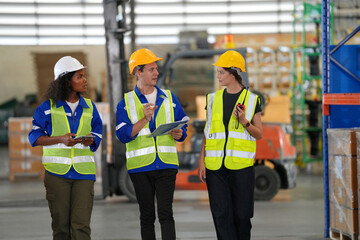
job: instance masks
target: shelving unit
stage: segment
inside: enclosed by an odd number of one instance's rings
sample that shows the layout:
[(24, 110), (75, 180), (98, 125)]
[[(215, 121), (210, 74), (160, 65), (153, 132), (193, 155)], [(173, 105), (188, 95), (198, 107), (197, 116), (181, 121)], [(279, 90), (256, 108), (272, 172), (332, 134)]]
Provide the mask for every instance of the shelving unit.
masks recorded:
[[(357, 55), (358, 49), (360, 52), (360, 45), (350, 46), (344, 46), (346, 42), (352, 38), (356, 33), (360, 31), (360, 25), (337, 45), (332, 47), (330, 44), (332, 37), (330, 31), (330, 24), (328, 20), (331, 19), (330, 10), (330, 0), (322, 0), (322, 83), (323, 95), (322, 99), (323, 107), (323, 147), (324, 179), (324, 220), (325, 224), (324, 229), (324, 237), (329, 238), (330, 219), (329, 200), (329, 164), (327, 128), (345, 128), (360, 127), (358, 115), (353, 113), (360, 111), (360, 72), (353, 62)], [(340, 78), (338, 74), (342, 74)]]
[(265, 92), (271, 95), (275, 95), (276, 91), (277, 91), (276, 70), (276, 57), (274, 49), (270, 47), (265, 46), (261, 46), (258, 51), (258, 56), (259, 60), (258, 64), (259, 68), (259, 89), (261, 89)]
[[(322, 161), (322, 154), (319, 148), (321, 137), (322, 126), (320, 121), (321, 115), (321, 100), (322, 96), (321, 85), (321, 76), (319, 64), (321, 52), (320, 47), (319, 26), (321, 22), (321, 4), (312, 4), (305, 2), (299, 3), (295, 3), (293, 14), (293, 47), (292, 75), (293, 75), (291, 87), (292, 99), (292, 123), (294, 131), (292, 142), (297, 146), (298, 160), (299, 165), (315, 161)], [(301, 28), (301, 41), (297, 42), (297, 27), (300, 22)], [(312, 36), (308, 33), (311, 29), (314, 33)]]
[[(325, 231), (324, 236), (328, 238), (329, 234), (330, 219), (329, 212), (329, 177), (328, 173), (329, 169), (328, 143), (327, 128), (345, 128), (360, 127), (360, 122), (356, 113), (360, 111), (360, 72), (354, 64), (348, 63), (355, 59), (357, 54), (360, 49), (360, 45), (344, 46), (347, 41), (360, 31), (360, 25), (354, 31), (347, 36), (336, 46), (330, 46), (328, 39), (328, 35), (327, 31), (323, 31), (323, 56), (325, 56), (323, 66), (323, 80), (323, 118), (324, 150), (324, 171), (325, 225)], [(337, 51), (342, 53), (336, 56)], [(327, 5), (322, 7), (326, 8)], [(342, 73), (341, 77), (338, 76)], [(326, 24), (324, 27), (326, 30)], [(356, 73), (353, 72), (355, 69)]]
[(288, 95), (291, 90), (290, 88), (291, 84), (291, 77), (292, 73), (291, 68), (291, 63), (293, 59), (292, 52), (291, 48), (286, 46), (279, 46), (275, 51), (276, 55), (277, 69), (276, 77), (277, 79), (277, 87), (279, 94), (284, 95)]
[(246, 54), (246, 66), (248, 74), (250, 88), (253, 89), (259, 89), (259, 75), (258, 56), (257, 51), (253, 48), (247, 47)]

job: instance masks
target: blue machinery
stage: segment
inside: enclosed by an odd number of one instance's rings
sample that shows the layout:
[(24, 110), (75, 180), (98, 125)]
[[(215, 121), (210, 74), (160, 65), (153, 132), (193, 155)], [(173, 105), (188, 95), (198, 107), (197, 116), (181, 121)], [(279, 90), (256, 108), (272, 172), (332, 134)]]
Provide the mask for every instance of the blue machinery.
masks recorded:
[(322, 31), (322, 89), (323, 97), (322, 101), (323, 105), (323, 148), (324, 182), (324, 208), (325, 216), (324, 237), (328, 238), (330, 225), (329, 210), (329, 202), (328, 149), (328, 145), (327, 128), (348, 128), (360, 126), (359, 120), (353, 112), (360, 112), (360, 80), (359, 75), (360, 71), (356, 64), (359, 65), (358, 55), (360, 55), (360, 46), (356, 45), (348, 46), (342, 46), (360, 30), (360, 26), (347, 36), (336, 46), (330, 46), (330, 0), (322, 0), (322, 15), (321, 17)]

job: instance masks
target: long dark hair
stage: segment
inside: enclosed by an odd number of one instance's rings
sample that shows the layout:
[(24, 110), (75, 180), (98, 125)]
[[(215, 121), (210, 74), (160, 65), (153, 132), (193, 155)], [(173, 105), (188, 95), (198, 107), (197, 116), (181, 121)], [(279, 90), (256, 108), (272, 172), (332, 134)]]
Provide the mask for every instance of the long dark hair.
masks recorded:
[(242, 77), (238, 74), (236, 70), (231, 68), (225, 68), (223, 69), (227, 71), (231, 74), (234, 75), (235, 79), (238, 81), (241, 86), (245, 87), (243, 83), (242, 82)]
[(50, 99), (50, 98), (56, 102), (59, 100), (61, 100), (65, 101), (69, 96), (72, 90), (70, 84), (69, 84), (76, 71), (72, 72), (70, 72), (63, 75), (58, 78), (50, 83), (44, 97), (46, 99)]

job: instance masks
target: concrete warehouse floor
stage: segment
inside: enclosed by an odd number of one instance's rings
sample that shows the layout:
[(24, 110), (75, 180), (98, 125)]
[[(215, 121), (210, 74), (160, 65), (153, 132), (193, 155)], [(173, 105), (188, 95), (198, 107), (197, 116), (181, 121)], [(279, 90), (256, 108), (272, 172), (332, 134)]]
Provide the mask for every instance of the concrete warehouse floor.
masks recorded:
[[(255, 215), (253, 219), (252, 239), (259, 240), (273, 240), (277, 239), (296, 240), (315, 240), (324, 239), (324, 218), (323, 179), (321, 174), (298, 173), (297, 188), (289, 190), (281, 190), (277, 196), (271, 201), (266, 202), (256, 201), (255, 206)], [(8, 168), (8, 149), (3, 145), (0, 149), (0, 178), (0, 239), (13, 240), (46, 240), (51, 239), (51, 220), (45, 197), (45, 190), (42, 181), (11, 182), (6, 179)], [(91, 224), (93, 240), (131, 240), (140, 239), (138, 204), (129, 203), (125, 197), (113, 197), (105, 199), (101, 199), (101, 184), (96, 182), (96, 197)], [(216, 240), (215, 232), (209, 208), (207, 191), (175, 191), (174, 214), (176, 223), (177, 239), (184, 240)], [(158, 239), (161, 239), (158, 221), (156, 225)]]

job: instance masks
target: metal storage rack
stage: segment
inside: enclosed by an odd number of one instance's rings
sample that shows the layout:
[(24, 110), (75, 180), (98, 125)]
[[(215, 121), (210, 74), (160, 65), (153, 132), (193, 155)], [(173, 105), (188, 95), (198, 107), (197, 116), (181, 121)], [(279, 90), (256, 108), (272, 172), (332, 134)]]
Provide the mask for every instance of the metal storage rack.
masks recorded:
[[(294, 130), (293, 139), (293, 144), (298, 146), (298, 164), (301, 165), (314, 161), (322, 161), (322, 154), (319, 148), (322, 128), (320, 119), (321, 115), (321, 100), (322, 96), (321, 87), (321, 77), (319, 67), (320, 56), (321, 54), (320, 47), (319, 26), (321, 22), (321, 4), (312, 4), (305, 2), (294, 4), (293, 17), (293, 41), (292, 82), (291, 86), (292, 100), (292, 123)], [(312, 27), (315, 32), (315, 36), (311, 42), (307, 36), (308, 29)], [(301, 25), (301, 41), (297, 43), (297, 34), (296, 27), (299, 22)], [(309, 149), (309, 141), (311, 141), (311, 149)]]
[[(353, 114), (355, 110), (359, 111), (360, 107), (360, 87), (357, 89), (353, 87), (335, 88), (333, 83), (339, 83), (340, 81), (331, 76), (334, 67), (338, 68), (345, 73), (345, 77), (341, 79), (341, 82), (355, 81), (359, 87), (360, 85), (360, 78), (351, 71), (348, 67), (341, 63), (345, 58), (338, 60), (333, 56), (342, 46), (360, 30), (360, 26), (347, 36), (336, 46), (330, 46), (330, 40), (332, 39), (330, 35), (330, 0), (322, 0), (322, 83), (323, 120), (323, 152), (324, 174), (324, 209), (325, 216), (324, 237), (329, 237), (330, 218), (329, 211), (329, 178), (328, 171), (329, 167), (328, 162), (328, 143), (327, 128), (342, 128), (359, 127), (360, 125), (357, 119), (357, 115)], [(352, 108), (352, 111), (348, 111), (348, 114), (339, 114), (338, 109), (345, 106), (348, 108)], [(349, 54), (356, 56), (357, 55), (353, 52)]]
[(275, 51), (276, 55), (277, 71), (276, 75), (277, 81), (277, 87), (279, 94), (286, 95), (288, 95), (290, 91), (292, 71), (291, 69), (292, 65), (291, 65), (293, 58), (292, 53), (293, 53), (290, 47), (284, 46), (279, 46)]

